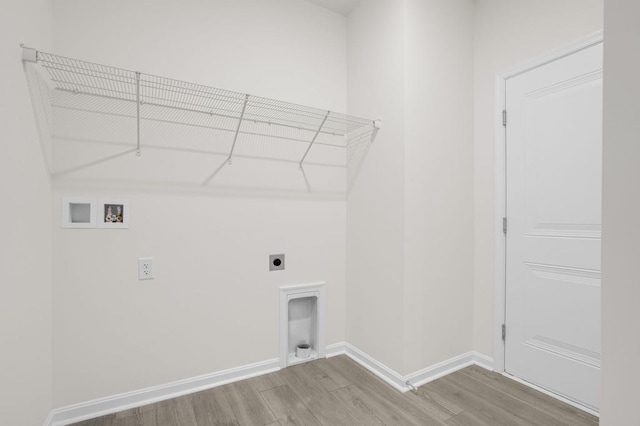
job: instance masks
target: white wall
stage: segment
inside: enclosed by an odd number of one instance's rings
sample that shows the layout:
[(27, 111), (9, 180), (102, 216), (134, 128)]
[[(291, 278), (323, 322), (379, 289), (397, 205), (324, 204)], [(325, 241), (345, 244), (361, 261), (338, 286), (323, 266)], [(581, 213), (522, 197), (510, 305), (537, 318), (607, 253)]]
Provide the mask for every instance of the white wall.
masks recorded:
[[(54, 227), (54, 406), (61, 406), (278, 357), (278, 285), (327, 281), (327, 345), (345, 340), (345, 255), (346, 204), (343, 198), (255, 191), (209, 191), (175, 183), (192, 172), (190, 164), (165, 156), (155, 166), (156, 185), (85, 180), (94, 169), (85, 169), (82, 182), (73, 173), (55, 181), (53, 204), (55, 224), (59, 223), (61, 195), (128, 197), (132, 206), (130, 230), (64, 230)], [(346, 111), (346, 18), (306, 2), (296, 0), (138, 1), (56, 0), (54, 12), (55, 53), (141, 71), (339, 111)], [(137, 282), (137, 257), (154, 256), (156, 280)], [(286, 253), (286, 271), (267, 272), (269, 253)], [(158, 155), (144, 149), (141, 161), (148, 163)], [(104, 164), (118, 169), (118, 161)], [(229, 171), (238, 170), (235, 160)], [(136, 161), (131, 156), (121, 161)]]
[(348, 16), (348, 105), (349, 113), (382, 118), (383, 126), (371, 148), (347, 203), (347, 341), (396, 371), (402, 370), (404, 276), (404, 185), (404, 1), (392, 0), (372, 0), (361, 2)]
[(603, 0), (542, 0), (538, 1), (516, 0), (506, 2), (501, 0), (476, 0), (474, 20), (474, 176), (475, 183), (474, 194), (474, 275), (473, 348), (492, 357), (493, 351), (494, 282), (494, 261), (495, 165), (494, 158), (495, 76), (533, 57), (541, 55), (591, 33), (602, 29)]
[(405, 283), (404, 328), (404, 374), (411, 373), (471, 350), (473, 286), (473, 162), (472, 125), (472, 79), (473, 75), (472, 34), (473, 1), (468, 0), (408, 0), (406, 4), (405, 97), (405, 127), (404, 172), (405, 179), (404, 222)]
[(112, 2), (63, 0), (55, 2), (54, 15), (55, 20), (54, 39), (56, 53), (96, 62), (107, 62), (111, 65), (257, 95), (329, 109), (344, 109), (346, 100), (346, 78), (345, 74), (346, 52), (345, 42), (346, 18), (302, 0), (271, 0), (267, 2), (252, 0), (177, 1), (171, 0), (142, 0), (134, 2), (118, 1)]
[(640, 73), (640, 30), (637, 19), (640, 14), (640, 3), (634, 0), (606, 0), (604, 25), (605, 31), (604, 119), (603, 210), (603, 282), (602, 287), (603, 337), (601, 425), (610, 426), (637, 424), (638, 384), (640, 380), (640, 368), (637, 361), (640, 357), (640, 341), (636, 327), (640, 321), (638, 302), (640, 298), (640, 281), (637, 271), (638, 259), (640, 255), (640, 229), (637, 224), (637, 219), (640, 215), (640, 196), (635, 185), (640, 181), (640, 120), (640, 85), (637, 78)]
[(348, 201), (347, 249), (347, 341), (401, 374), (408, 374), (470, 350), (471, 338), (473, 218), (471, 118), (472, 47), (471, 32), (472, 3), (468, 1), (362, 1), (348, 17), (349, 44), (349, 111), (355, 114), (381, 116), (383, 128), (375, 142)]
[(0, 148), (0, 192), (3, 202), (3, 225), (0, 253), (0, 285), (2, 289), (0, 306), (0, 425), (42, 425), (52, 405), (51, 322), (52, 282), (51, 277), (51, 214), (50, 210), (51, 192), (34, 120), (24, 73), (22, 68), (20, 42), (50, 48), (52, 35), (51, 2), (47, 0), (17, 0), (0, 2), (0, 110), (3, 132)]

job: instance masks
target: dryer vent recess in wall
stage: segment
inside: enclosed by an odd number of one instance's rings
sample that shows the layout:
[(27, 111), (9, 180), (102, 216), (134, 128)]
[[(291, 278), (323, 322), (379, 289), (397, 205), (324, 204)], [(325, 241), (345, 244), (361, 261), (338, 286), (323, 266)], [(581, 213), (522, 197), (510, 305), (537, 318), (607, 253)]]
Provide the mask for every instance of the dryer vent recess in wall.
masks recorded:
[[(325, 336), (326, 294), (324, 281), (319, 283), (285, 286), (280, 286), (280, 367), (283, 368), (316, 359), (326, 357)], [(304, 349), (304, 354), (298, 349)]]

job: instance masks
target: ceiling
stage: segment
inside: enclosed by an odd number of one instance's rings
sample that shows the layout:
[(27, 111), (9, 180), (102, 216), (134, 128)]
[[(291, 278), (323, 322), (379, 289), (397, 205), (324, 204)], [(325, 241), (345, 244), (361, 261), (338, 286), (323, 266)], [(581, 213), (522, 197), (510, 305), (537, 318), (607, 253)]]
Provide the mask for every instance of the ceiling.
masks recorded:
[(360, 0), (306, 0), (315, 4), (345, 16), (351, 11)]

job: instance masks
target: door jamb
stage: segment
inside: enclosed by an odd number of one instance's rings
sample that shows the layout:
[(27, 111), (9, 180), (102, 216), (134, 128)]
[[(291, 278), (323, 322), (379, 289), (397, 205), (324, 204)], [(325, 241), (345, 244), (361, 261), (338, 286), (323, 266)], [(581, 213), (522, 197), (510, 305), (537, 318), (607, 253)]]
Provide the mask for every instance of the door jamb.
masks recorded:
[(495, 80), (495, 94), (496, 104), (494, 124), (495, 128), (495, 216), (494, 220), (495, 260), (494, 303), (494, 372), (505, 373), (505, 343), (502, 339), (502, 325), (506, 323), (506, 237), (503, 231), (503, 217), (506, 217), (506, 129), (503, 125), (503, 111), (506, 105), (506, 83), (509, 79), (531, 70), (603, 42), (603, 31), (598, 31), (550, 52), (527, 61), (496, 75)]

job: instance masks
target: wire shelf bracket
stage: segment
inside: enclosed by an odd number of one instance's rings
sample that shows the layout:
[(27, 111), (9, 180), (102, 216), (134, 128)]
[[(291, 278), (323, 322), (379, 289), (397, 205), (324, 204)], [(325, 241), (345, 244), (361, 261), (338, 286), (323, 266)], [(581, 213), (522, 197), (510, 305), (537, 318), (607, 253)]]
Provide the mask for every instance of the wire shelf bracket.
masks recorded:
[(235, 147), (238, 137), (240, 129), (245, 113), (248, 101), (249, 101), (249, 96), (250, 95), (246, 94), (241, 113), (239, 118), (234, 137), (232, 145), (227, 162), (227, 163), (231, 165), (232, 163), (232, 158)]
[(334, 149), (344, 149), (343, 166), (347, 168), (348, 185), (363, 161), (380, 128), (380, 121), (222, 89), (61, 56), (22, 46), (22, 60), (29, 79), (30, 89), (39, 95), (31, 98), (35, 106), (46, 113), (45, 121), (50, 122), (48, 130), (52, 138), (57, 138), (54, 129), (62, 129), (64, 136), (84, 140), (112, 140), (127, 145), (140, 157), (143, 149), (203, 149), (225, 156), (223, 164), (232, 164), (234, 158), (268, 159), (297, 164), (299, 169), (306, 165), (336, 167)]
[(317, 138), (326, 122), (331, 112), (332, 111), (327, 111), (327, 112), (318, 129), (313, 137), (302, 158), (299, 163), (299, 168), (302, 170), (303, 163), (308, 154), (310, 150)]

